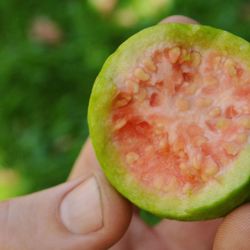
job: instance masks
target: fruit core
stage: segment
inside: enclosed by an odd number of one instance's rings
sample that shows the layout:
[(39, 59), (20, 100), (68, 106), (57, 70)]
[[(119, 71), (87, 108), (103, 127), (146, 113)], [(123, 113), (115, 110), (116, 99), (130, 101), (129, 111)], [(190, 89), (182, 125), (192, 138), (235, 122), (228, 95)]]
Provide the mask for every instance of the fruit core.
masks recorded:
[(128, 74), (118, 77), (116, 82), (117, 92), (112, 103), (111, 121), (112, 131), (112, 142), (120, 154), (124, 165), (142, 185), (156, 190), (163, 193), (177, 191), (185, 195), (197, 191), (212, 180), (219, 181), (219, 177), (229, 167), (249, 141), (250, 129), (250, 74), (243, 63), (233, 57), (214, 50), (205, 50), (200, 48), (177, 46), (170, 47), (165, 45), (150, 50), (143, 54)]

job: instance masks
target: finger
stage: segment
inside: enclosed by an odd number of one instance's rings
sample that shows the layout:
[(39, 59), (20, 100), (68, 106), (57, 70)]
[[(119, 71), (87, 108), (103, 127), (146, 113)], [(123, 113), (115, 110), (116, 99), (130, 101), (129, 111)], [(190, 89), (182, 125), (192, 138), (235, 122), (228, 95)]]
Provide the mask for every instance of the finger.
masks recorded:
[(127, 250), (131, 249), (140, 250), (162, 250), (169, 249), (173, 250), (173, 249), (166, 247), (160, 237), (155, 232), (140, 219), (138, 215), (134, 214), (132, 221), (129, 226), (128, 230), (122, 239), (116, 244), (112, 247), (111, 246), (110, 250)]
[(119, 210), (115, 213), (116, 221), (112, 220), (112, 225), (107, 215), (105, 204), (105, 192), (101, 190), (95, 177), (88, 177), (90, 178), (77, 180), (37, 193), (31, 195), (5, 202), (0, 204), (0, 249), (23, 250), (39, 250), (50, 249), (73, 250), (88, 249), (95, 250), (106, 249), (119, 239), (124, 229), (124, 225), (127, 225), (129, 216), (120, 216), (119, 207), (115, 208)]
[(185, 16), (179, 15), (172, 15), (174, 16), (170, 16), (162, 20), (160, 23), (182, 23), (193, 24), (197, 24), (199, 23), (195, 20), (191, 18)]
[(179, 249), (194, 250), (207, 249), (207, 250), (211, 249), (213, 244), (215, 233), (218, 227), (221, 222), (221, 219), (214, 220), (193, 222), (184, 222), (172, 220), (163, 220), (160, 224), (155, 227), (155, 230), (162, 239), (165, 244), (172, 250)]
[(106, 234), (112, 234), (115, 232), (116, 236), (115, 239), (121, 237), (125, 232), (128, 226), (131, 219), (132, 213), (132, 208), (131, 204), (116, 191), (109, 183), (105, 177), (96, 158), (94, 150), (91, 141), (88, 139), (75, 163), (69, 178), (71, 180), (78, 178), (81, 176), (90, 176), (94, 175), (98, 181), (99, 187), (102, 192), (103, 204), (103, 209), (106, 220), (107, 230), (111, 231)]
[[(130, 209), (129, 204), (125, 201), (107, 184), (99, 171), (92, 164), (96, 164), (94, 159), (85, 162), (91, 170), (81, 173), (81, 177), (56, 187), (23, 197), (0, 203), (0, 249), (23, 250), (41, 250), (48, 249), (75, 250), (86, 249), (97, 250), (105, 249), (114, 244), (124, 233), (130, 221)], [(87, 144), (82, 153), (82, 159), (85, 154), (92, 154), (91, 144)]]
[(223, 222), (217, 231), (214, 243), (214, 250), (236, 250), (234, 249), (243, 250), (249, 250), (250, 248), (250, 204), (247, 204), (237, 209), (231, 213), (227, 216), (225, 218)]

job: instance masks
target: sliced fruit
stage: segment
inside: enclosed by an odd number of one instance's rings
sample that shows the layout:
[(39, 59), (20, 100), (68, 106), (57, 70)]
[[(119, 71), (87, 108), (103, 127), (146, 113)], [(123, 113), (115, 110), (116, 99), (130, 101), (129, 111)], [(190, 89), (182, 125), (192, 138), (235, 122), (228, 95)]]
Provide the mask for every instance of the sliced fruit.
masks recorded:
[(161, 24), (142, 31), (127, 40), (106, 62), (94, 85), (90, 101), (88, 117), (90, 133), (97, 157), (107, 177), (115, 188), (136, 205), (154, 214), (164, 217), (185, 220), (196, 220), (214, 218), (224, 215), (246, 200), (249, 195), (250, 185), (250, 98), (250, 46), (248, 42), (227, 32), (201, 25), (176, 24)]

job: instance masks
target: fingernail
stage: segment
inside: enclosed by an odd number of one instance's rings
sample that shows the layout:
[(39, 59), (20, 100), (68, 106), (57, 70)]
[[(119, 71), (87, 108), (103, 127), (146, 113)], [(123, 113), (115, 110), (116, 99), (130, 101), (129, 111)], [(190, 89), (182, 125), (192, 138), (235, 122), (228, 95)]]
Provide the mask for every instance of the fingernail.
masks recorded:
[(101, 202), (101, 197), (99, 189), (98, 184), (95, 177), (91, 177), (80, 184), (74, 189), (66, 195), (61, 204), (60, 211), (62, 221), (66, 228), (71, 232), (77, 234), (85, 234), (93, 232), (99, 230), (103, 225), (102, 207)]

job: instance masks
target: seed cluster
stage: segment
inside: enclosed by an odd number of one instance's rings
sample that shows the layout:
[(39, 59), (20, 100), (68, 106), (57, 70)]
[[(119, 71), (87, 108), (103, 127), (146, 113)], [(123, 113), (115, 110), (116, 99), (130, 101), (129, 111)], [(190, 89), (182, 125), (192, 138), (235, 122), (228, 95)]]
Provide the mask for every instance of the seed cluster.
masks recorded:
[(133, 70), (131, 76), (125, 79), (113, 102), (113, 110), (112, 114), (114, 143), (124, 157), (124, 161), (134, 174), (144, 183), (157, 189), (162, 192), (181, 189), (183, 194), (189, 194), (203, 186), (210, 180), (216, 180), (222, 170), (226, 168), (238, 155), (248, 142), (250, 131), (250, 75), (241, 63), (228, 56), (221, 55), (215, 51), (209, 51), (205, 52), (198, 49), (175, 46), (170, 48), (156, 49), (151, 56), (144, 59)]

